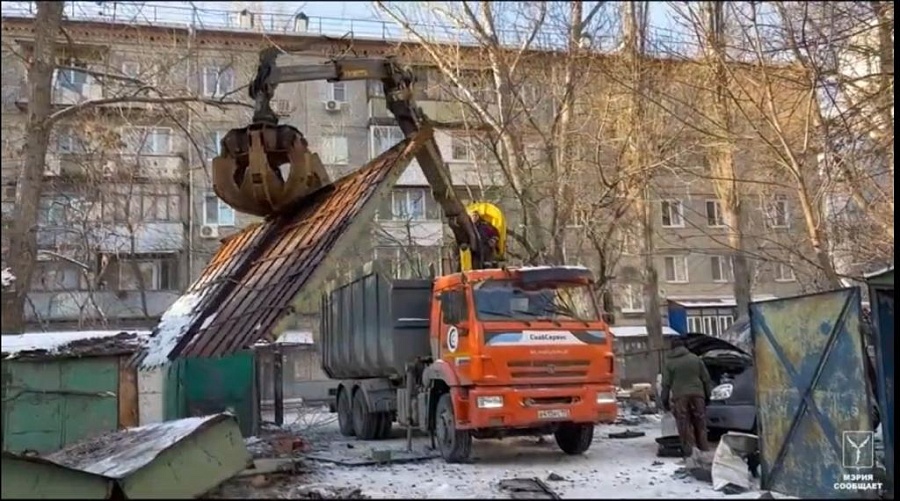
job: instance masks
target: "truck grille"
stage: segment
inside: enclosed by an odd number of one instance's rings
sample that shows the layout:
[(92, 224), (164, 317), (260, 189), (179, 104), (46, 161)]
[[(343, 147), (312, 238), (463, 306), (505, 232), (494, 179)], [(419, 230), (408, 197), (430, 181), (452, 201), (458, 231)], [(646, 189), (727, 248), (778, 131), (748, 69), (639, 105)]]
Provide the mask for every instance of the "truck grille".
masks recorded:
[(507, 364), (512, 378), (570, 378), (587, 377), (590, 360), (531, 360), (529, 361), (514, 361)]

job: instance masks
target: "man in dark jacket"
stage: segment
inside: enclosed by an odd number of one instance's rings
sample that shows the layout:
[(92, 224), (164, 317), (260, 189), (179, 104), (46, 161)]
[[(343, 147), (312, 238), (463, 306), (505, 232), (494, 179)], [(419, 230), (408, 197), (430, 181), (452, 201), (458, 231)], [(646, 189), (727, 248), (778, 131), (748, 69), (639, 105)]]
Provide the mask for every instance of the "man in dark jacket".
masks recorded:
[(496, 261), (499, 241), (499, 233), (495, 227), (489, 223), (476, 212), (471, 215), (471, 219), (474, 224), (480, 240), (481, 249), (474, 249), (475, 253), (480, 257), (483, 262), (488, 263), (492, 263)]
[(684, 457), (690, 457), (695, 447), (706, 452), (709, 448), (707, 437), (706, 408), (712, 389), (711, 378), (705, 365), (699, 357), (687, 350), (681, 338), (674, 338), (671, 342), (672, 349), (668, 352), (662, 380), (661, 398), (664, 409), (673, 412), (681, 440)]

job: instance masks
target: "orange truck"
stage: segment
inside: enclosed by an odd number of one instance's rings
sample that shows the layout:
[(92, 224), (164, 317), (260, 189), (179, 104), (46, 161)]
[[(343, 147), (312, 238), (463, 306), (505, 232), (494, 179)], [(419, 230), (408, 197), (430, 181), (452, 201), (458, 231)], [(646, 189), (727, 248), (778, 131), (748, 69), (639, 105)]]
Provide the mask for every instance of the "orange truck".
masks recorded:
[[(466, 461), (474, 438), (553, 434), (563, 452), (580, 455), (591, 446), (595, 424), (616, 419), (613, 342), (592, 294), (593, 277), (588, 269), (577, 267), (514, 268), (506, 266), (506, 221), (501, 211), (487, 201), (465, 206), (456, 194), (449, 169), (431, 133), (431, 122), (414, 100), (415, 72), (392, 58), (343, 58), (316, 65), (276, 65), (280, 49), (262, 50), (258, 70), (248, 89), (255, 106), (251, 125), (228, 132), (221, 142), (222, 153), (213, 162), (213, 188), (219, 197), (239, 211), (275, 220), (321, 209), (316, 203), (330, 189), (327, 173), (299, 130), (281, 123), (271, 105), (277, 85), (296, 82), (381, 81), (386, 106), (409, 142), (421, 141), (414, 155), (456, 241), (456, 272), (430, 280), (391, 280), (373, 270), (326, 293), (322, 303), (321, 353), (326, 374), (339, 381), (334, 404), (342, 433), (369, 440), (387, 437), (395, 420), (410, 432), (414, 427), (429, 433), (447, 462)], [(290, 284), (311, 275), (326, 257), (309, 251), (319, 257), (294, 264)], [(335, 239), (345, 225), (318, 228), (318, 233)], [(259, 331), (271, 331), (275, 313), (256, 322)], [(284, 164), (291, 166), (286, 177), (279, 167)], [(360, 200), (344, 200), (345, 204), (366, 204)], [(271, 307), (282, 314), (288, 309)]]
[(321, 349), (323, 368), (332, 379), (338, 380), (335, 405), (342, 434), (367, 440), (387, 438), (394, 422), (429, 433), (446, 462), (463, 462), (470, 456), (473, 439), (501, 438), (509, 436), (553, 434), (561, 450), (571, 455), (584, 453), (592, 443), (595, 424), (613, 422), (617, 417), (612, 340), (591, 292), (591, 271), (578, 267), (501, 268), (466, 271), (430, 279), (392, 280), (370, 267), (368, 271), (325, 294), (321, 306)]

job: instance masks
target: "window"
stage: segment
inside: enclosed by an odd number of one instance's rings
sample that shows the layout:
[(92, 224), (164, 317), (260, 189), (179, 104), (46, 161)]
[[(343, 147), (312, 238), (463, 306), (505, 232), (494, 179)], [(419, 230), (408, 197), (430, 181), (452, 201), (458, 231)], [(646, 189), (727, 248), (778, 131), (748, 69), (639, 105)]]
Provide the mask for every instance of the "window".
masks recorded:
[(204, 157), (208, 162), (220, 154), (221, 142), (225, 133), (221, 131), (209, 131), (205, 133), (204, 146)]
[(73, 127), (60, 127), (56, 134), (56, 152), (64, 154), (82, 153), (85, 152), (84, 144), (81, 138)]
[(534, 284), (526, 289), (509, 280), (489, 279), (473, 285), (473, 294), (478, 319), (486, 321), (504, 321), (517, 320), (532, 321), (549, 320), (553, 321), (578, 320), (595, 320), (599, 318), (599, 313), (595, 306), (590, 286), (564, 284), (556, 286), (549, 284)]
[(178, 195), (170, 194), (144, 194), (134, 196), (141, 199), (141, 210), (142, 220), (146, 222), (168, 222), (181, 220), (180, 207), (180, 199)]
[(64, 224), (66, 219), (66, 213), (69, 206), (69, 200), (63, 196), (54, 196), (52, 197), (45, 197), (41, 199), (39, 206), (38, 222), (39, 226), (59, 226)]
[(779, 282), (794, 282), (796, 279), (791, 263), (778, 262), (776, 266), (775, 280)]
[(328, 91), (328, 99), (339, 102), (347, 102), (346, 95), (346, 86), (345, 82), (332, 82), (327, 84), (329, 86)]
[(122, 137), (125, 147), (125, 151), (130, 154), (149, 155), (167, 155), (171, 154), (172, 148), (172, 130), (164, 127), (128, 127), (123, 130)]
[(367, 88), (369, 97), (384, 97), (384, 87), (382, 82), (378, 80), (367, 80)]
[(683, 212), (683, 206), (681, 201), (677, 200), (661, 201), (662, 223), (662, 227), (684, 227)]
[(141, 67), (140, 63), (136, 62), (129, 62), (131, 61), (122, 63), (122, 74), (125, 76), (136, 80), (139, 79), (141, 71)]
[(686, 256), (664, 256), (665, 270), (665, 281), (671, 283), (688, 283), (687, 260)]
[(468, 138), (454, 137), (451, 138), (451, 158), (455, 161), (471, 161), (473, 156), (472, 151), (471, 144)]
[(687, 328), (689, 333), (700, 333), (712, 336), (718, 336), (725, 332), (734, 322), (734, 316), (721, 314), (717, 315), (713, 314), (711, 315), (689, 316), (687, 319)]
[(349, 156), (348, 141), (346, 137), (333, 135), (335, 136), (323, 136), (321, 143), (322, 160), (324, 165), (341, 165), (349, 163)]
[(222, 97), (234, 90), (234, 69), (230, 67), (207, 67), (203, 69), (202, 78), (202, 91), (205, 97)]
[(707, 223), (709, 227), (720, 227), (725, 225), (722, 213), (720, 202), (712, 200), (706, 201), (706, 207)]
[(204, 220), (204, 225), (225, 226), (235, 226), (235, 214), (233, 209), (221, 200), (214, 194), (210, 194), (205, 197)]
[(638, 284), (628, 284), (623, 286), (622, 303), (621, 309), (623, 313), (636, 312), (644, 312), (644, 305), (643, 286)]
[(56, 70), (56, 87), (59, 89), (65, 89), (81, 93), (88, 82), (88, 74), (75, 68), (65, 68)]
[(81, 285), (82, 270), (71, 263), (60, 261), (43, 261), (37, 263), (31, 281), (31, 288), (35, 291), (75, 291), (81, 289)]
[(785, 228), (789, 227), (789, 207), (787, 197), (784, 195), (776, 195), (770, 204), (769, 213), (770, 226), (774, 228)]
[(400, 128), (396, 126), (377, 126), (372, 128), (371, 143), (371, 158), (377, 157), (404, 139), (406, 138)]
[(711, 270), (711, 274), (713, 282), (732, 282), (734, 278), (733, 271), (733, 261), (731, 257), (719, 256), (710, 256)]
[(585, 226), (589, 221), (588, 212), (586, 209), (573, 209), (570, 217), (570, 221), (567, 226), (571, 228), (579, 228)]
[(393, 189), (391, 194), (382, 201), (376, 214), (376, 219), (383, 220), (405, 221), (412, 220), (440, 220), (439, 209), (427, 188), (418, 188), (406, 187)]
[(117, 290), (130, 291), (176, 290), (179, 288), (177, 282), (177, 260), (173, 257), (156, 257), (159, 255), (133, 255), (115, 259), (118, 273), (118, 285)]

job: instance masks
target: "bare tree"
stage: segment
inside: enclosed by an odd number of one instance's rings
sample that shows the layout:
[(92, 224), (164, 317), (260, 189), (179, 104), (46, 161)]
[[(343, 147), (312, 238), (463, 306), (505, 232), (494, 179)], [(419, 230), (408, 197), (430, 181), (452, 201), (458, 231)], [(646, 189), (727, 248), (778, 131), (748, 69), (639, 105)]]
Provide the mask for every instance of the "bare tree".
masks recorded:
[[(23, 159), (16, 195), (16, 201), (11, 214), (11, 226), (4, 236), (8, 239), (9, 253), (5, 258), (12, 271), (19, 279), (11, 290), (3, 293), (3, 332), (18, 332), (24, 328), (24, 307), (37, 260), (38, 244), (37, 240), (39, 208), (46, 185), (44, 174), (48, 168), (47, 153), (54, 130), (61, 124), (77, 125), (77, 121), (100, 109), (115, 110), (125, 114), (130, 105), (158, 108), (159, 112), (185, 127), (184, 117), (196, 112), (192, 106), (215, 107), (244, 104), (225, 94), (209, 95), (199, 91), (207, 79), (205, 75), (196, 80), (196, 68), (190, 68), (190, 49), (163, 47), (154, 38), (153, 49), (143, 48), (136, 62), (137, 74), (128, 74), (124, 65), (118, 65), (117, 54), (92, 54), (88, 63), (72, 55), (78, 53), (63, 19), (63, 4), (59, 2), (40, 2), (34, 21), (34, 43), (23, 46), (14, 40), (3, 40), (4, 56), (14, 56), (19, 61), (7, 60), (4, 64), (20, 64), (27, 68), (27, 119), (22, 137)], [(60, 87), (66, 88), (65, 76), (78, 78), (67, 87), (83, 87), (85, 78), (94, 87), (103, 89), (99, 95), (83, 96), (57, 107)], [(193, 76), (173, 85), (163, 85), (158, 82), (185, 73)]]
[[(576, 134), (587, 126), (576, 120), (576, 103), (590, 83), (591, 65), (595, 63), (588, 41), (600, 39), (605, 26), (606, 10), (602, 2), (585, 11), (582, 2), (505, 4), (460, 2), (450, 4), (396, 5), (376, 2), (377, 6), (409, 34), (417, 44), (409, 49), (409, 60), (435, 69), (437, 93), (454, 104), (456, 126), (468, 132), (483, 144), (482, 151), (493, 160), (483, 167), (495, 169), (514, 199), (509, 235), (514, 245), (522, 248), (526, 262), (562, 262), (568, 225), (575, 211), (574, 194), (579, 169)], [(444, 26), (451, 26), (460, 35), (448, 41), (439, 31), (424, 30), (422, 20), (440, 20)]]

